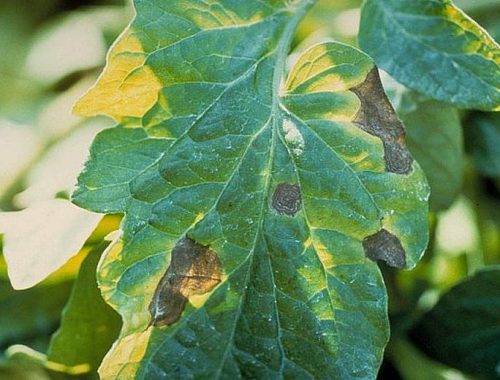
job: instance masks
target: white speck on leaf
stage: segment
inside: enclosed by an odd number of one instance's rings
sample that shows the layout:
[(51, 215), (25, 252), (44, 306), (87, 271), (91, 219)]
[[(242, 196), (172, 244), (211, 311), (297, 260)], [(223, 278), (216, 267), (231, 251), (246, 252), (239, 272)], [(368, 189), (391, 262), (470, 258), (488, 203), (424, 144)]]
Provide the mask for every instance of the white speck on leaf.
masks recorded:
[(295, 123), (288, 119), (284, 119), (282, 128), (285, 135), (285, 141), (293, 147), (292, 151), (294, 155), (299, 156), (303, 153), (304, 145), (304, 139), (302, 135), (297, 127)]

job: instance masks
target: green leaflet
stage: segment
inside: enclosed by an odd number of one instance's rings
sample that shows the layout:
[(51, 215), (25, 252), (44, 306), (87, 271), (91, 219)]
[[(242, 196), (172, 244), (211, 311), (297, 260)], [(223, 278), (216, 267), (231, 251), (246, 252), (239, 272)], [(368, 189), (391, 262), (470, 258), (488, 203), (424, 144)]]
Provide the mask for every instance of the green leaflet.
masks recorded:
[[(293, 30), (313, 1), (214, 1), (136, 1), (137, 17), (109, 54), (107, 70), (75, 109), (86, 114), (107, 113), (122, 123), (97, 135), (73, 200), (79, 205), (98, 212), (125, 213), (121, 234), (105, 253), (97, 272), (104, 298), (124, 317), (122, 334), (99, 368), (102, 378), (118, 379), (193, 378), (375, 378), (388, 336), (387, 297), (378, 266), (369, 259), (382, 259), (394, 266), (412, 268), (420, 258), (427, 243), (427, 186), (422, 172), (404, 145), (404, 132), (384, 94), (372, 60), (354, 48), (335, 43), (319, 44), (302, 55), (285, 83), (283, 71)], [(149, 306), (165, 271), (172, 281), (161, 282), (169, 294), (168, 325), (150, 326)], [(215, 252), (222, 275), (203, 264), (190, 262), (188, 248), (198, 252)]]
[(361, 48), (371, 55), (380, 67), (390, 73), (393, 77), (406, 86), (439, 100), (461, 107), (485, 110), (500, 110), (500, 50), (498, 44), (477, 24), (448, 0), (366, 0), (363, 6), (359, 39)]
[(118, 335), (121, 325), (119, 316), (103, 301), (96, 282), (96, 269), (99, 258), (105, 245), (101, 245), (89, 253), (83, 262), (73, 288), (71, 296), (65, 308), (59, 330), (52, 336), (48, 352), (48, 361), (76, 371), (79, 367), (84, 374), (90, 372), (87, 378), (97, 378), (96, 371), (105, 354)]
[[(46, 342), (36, 342), (37, 338), (49, 334), (57, 325), (59, 321), (61, 312), (70, 293), (72, 284), (71, 280), (67, 279), (53, 283), (45, 283), (31, 289), (20, 291), (14, 291), (7, 279), (2, 278), (0, 281), (0, 289), (2, 293), (0, 300), (0, 307), (2, 311), (0, 314), (0, 345), (2, 351), (15, 342), (33, 340), (32, 346), (38, 344)], [(45, 347), (42, 344), (41, 350)]]
[(413, 329), (411, 333), (413, 339), (420, 349), (434, 359), (484, 379), (497, 379), (500, 373), (500, 327), (498, 323), (498, 317), (500, 313), (500, 296), (498, 291), (500, 280), (500, 266), (491, 266), (476, 273), (471, 277), (457, 285), (447, 292), (432, 309), (423, 316)]
[(473, 113), (468, 119), (466, 131), (467, 141), (467, 146), (473, 156), (476, 167), (481, 174), (495, 178), (500, 178), (500, 114), (496, 113)]
[(408, 97), (416, 97), (416, 109), (409, 112), (399, 112), (400, 116), (407, 128), (407, 143), (410, 150), (425, 172), (431, 188), (430, 207), (433, 211), (437, 211), (449, 208), (461, 190), (463, 178), (464, 154), (462, 128), (457, 110), (452, 106), (428, 99), (419, 101), (418, 95), (410, 93)]

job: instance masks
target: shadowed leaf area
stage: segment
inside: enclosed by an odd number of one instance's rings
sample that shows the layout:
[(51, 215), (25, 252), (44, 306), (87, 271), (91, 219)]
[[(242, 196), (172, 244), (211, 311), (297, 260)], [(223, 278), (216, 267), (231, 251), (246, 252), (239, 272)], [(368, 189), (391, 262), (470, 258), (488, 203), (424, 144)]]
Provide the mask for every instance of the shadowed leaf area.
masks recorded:
[(414, 157), (418, 161), (425, 173), (431, 188), (430, 209), (434, 211), (444, 210), (450, 207), (462, 189), (464, 162), (463, 134), (458, 110), (449, 105), (424, 98), (424, 100), (414, 93), (410, 92), (406, 95), (416, 107), (408, 112), (401, 111), (400, 116), (404, 122), (407, 129), (407, 144)]
[(124, 324), (119, 338), (99, 369), (103, 379), (207, 378), (214, 379), (255, 378), (375, 378), (388, 337), (387, 294), (375, 260), (381, 259), (394, 266), (412, 268), (420, 258), (427, 243), (427, 208), (428, 188), (424, 175), (405, 147), (403, 127), (383, 91), (374, 62), (362, 52), (340, 43), (317, 44), (302, 54), (286, 77), (284, 69), (295, 27), (314, 1), (148, 1), (136, 0), (136, 18), (114, 46), (100, 80), (75, 107), (84, 115), (105, 114), (114, 117), (120, 124), (97, 135), (73, 197), (75, 203), (92, 211), (124, 214), (121, 235), (108, 247), (98, 268), (98, 282), (107, 302), (121, 314)]
[(446, 293), (432, 309), (423, 316), (411, 332), (412, 339), (420, 349), (434, 359), (482, 379), (498, 379), (500, 367), (500, 326), (498, 322), (500, 313), (500, 294), (498, 290), (500, 282), (500, 266), (492, 266), (478, 272), (474, 275), (456, 286)]
[(476, 113), (471, 116), (466, 130), (467, 146), (471, 152), (478, 171), (485, 176), (500, 178), (500, 113)]

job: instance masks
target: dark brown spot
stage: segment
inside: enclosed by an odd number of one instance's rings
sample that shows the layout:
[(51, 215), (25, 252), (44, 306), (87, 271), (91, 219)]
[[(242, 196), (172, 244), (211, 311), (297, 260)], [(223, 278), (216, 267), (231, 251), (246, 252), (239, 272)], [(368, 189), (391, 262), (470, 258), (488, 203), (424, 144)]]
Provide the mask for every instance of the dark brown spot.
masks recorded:
[(374, 261), (381, 260), (386, 262), (390, 266), (401, 269), (406, 266), (406, 259), (404, 250), (399, 239), (394, 235), (384, 229), (382, 229), (373, 235), (366, 237), (362, 242), (366, 257)]
[(293, 217), (297, 213), (301, 206), (301, 194), (300, 189), (298, 185), (285, 183), (280, 183), (276, 188), (273, 195), (272, 206), (279, 214), (285, 214)]
[(199, 244), (187, 237), (183, 237), (178, 242), (172, 251), (170, 266), (158, 284), (151, 302), (149, 308), (151, 319), (150, 325), (158, 326), (169, 325), (174, 323), (179, 319), (190, 296), (204, 294), (212, 290), (221, 281), (222, 277), (221, 264), (216, 253), (208, 247)]
[(385, 93), (376, 67), (369, 74), (363, 83), (351, 89), (359, 98), (361, 102), (361, 107), (354, 121), (360, 128), (382, 140), (384, 147), (384, 153), (387, 171), (399, 174), (408, 174), (411, 170), (413, 159), (405, 144), (405, 129), (394, 110)]

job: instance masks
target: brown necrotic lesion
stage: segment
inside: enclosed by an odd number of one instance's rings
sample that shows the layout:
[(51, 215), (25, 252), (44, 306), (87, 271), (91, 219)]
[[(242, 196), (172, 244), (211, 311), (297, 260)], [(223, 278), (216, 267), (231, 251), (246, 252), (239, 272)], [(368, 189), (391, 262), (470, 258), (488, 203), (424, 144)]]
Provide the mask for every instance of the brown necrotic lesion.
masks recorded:
[(381, 260), (385, 262), (390, 266), (401, 269), (406, 266), (406, 260), (405, 251), (399, 239), (395, 235), (384, 229), (382, 229), (376, 233), (365, 238), (362, 242), (366, 257), (373, 261)]
[(354, 121), (356, 125), (365, 131), (381, 139), (384, 147), (384, 157), (387, 171), (399, 174), (407, 174), (411, 171), (413, 159), (408, 149), (405, 144), (405, 130), (394, 109), (385, 94), (376, 66), (369, 73), (363, 83), (351, 89), (358, 97), (361, 102), (361, 107)]
[(222, 273), (221, 264), (217, 254), (208, 247), (202, 245), (187, 237), (183, 237), (178, 242), (172, 251), (170, 264), (166, 272), (158, 284), (152, 300), (149, 306), (151, 317), (150, 325), (157, 326), (171, 325), (177, 321), (181, 316), (187, 302), (191, 296), (204, 294), (210, 292), (222, 279)]
[(272, 204), (273, 209), (280, 214), (288, 215), (293, 217), (300, 209), (302, 200), (301, 199), (301, 194), (299, 186), (295, 184), (281, 183), (276, 188), (273, 195)]

